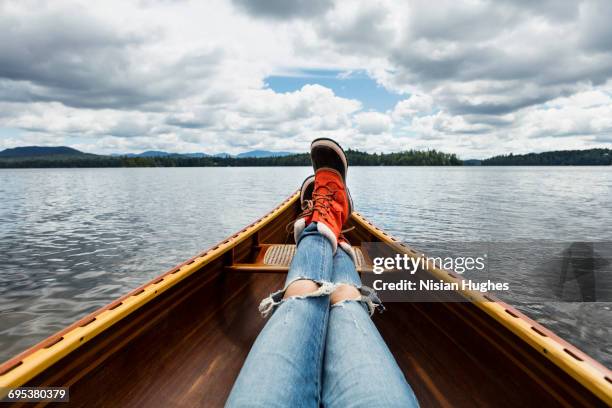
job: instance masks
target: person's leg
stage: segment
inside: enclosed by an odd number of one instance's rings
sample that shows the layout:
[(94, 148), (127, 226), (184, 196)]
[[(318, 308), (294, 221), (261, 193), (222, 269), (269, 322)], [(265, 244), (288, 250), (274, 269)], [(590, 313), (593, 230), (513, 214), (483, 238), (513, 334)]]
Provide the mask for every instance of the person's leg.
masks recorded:
[(256, 340), (234, 385), (226, 405), (228, 407), (318, 407), (320, 402), (323, 349), (329, 311), (329, 294), (334, 287), (330, 284), (333, 261), (332, 247), (328, 239), (318, 233), (316, 224), (312, 223), (303, 232), (290, 268), (284, 289), (263, 300), (259, 310), (265, 315), (272, 313), (270, 319)]
[(286, 288), (265, 299), (259, 307), (264, 316), (273, 311), (273, 316), (258, 337), (241, 371), (228, 400), (227, 407), (247, 406), (251, 407), (264, 406), (318, 407), (320, 403), (323, 354), (329, 309), (329, 294), (336, 288), (331, 282), (333, 255), (337, 249), (342, 227), (352, 212), (352, 204), (345, 182), (348, 165), (343, 149), (331, 139), (319, 138), (311, 143), (311, 157), (315, 175), (306, 179), (301, 188), (301, 202), (303, 211), (294, 224), (294, 236), (298, 245), (289, 273)]
[(418, 407), (417, 399), (387, 346), (372, 321), (369, 314), (382, 305), (373, 291), (362, 286), (353, 261), (344, 250), (338, 250), (333, 259), (333, 269), (332, 281), (336, 284), (342, 284), (331, 295), (331, 306), (328, 322), (323, 368), (323, 380), (322, 399), (324, 407)]

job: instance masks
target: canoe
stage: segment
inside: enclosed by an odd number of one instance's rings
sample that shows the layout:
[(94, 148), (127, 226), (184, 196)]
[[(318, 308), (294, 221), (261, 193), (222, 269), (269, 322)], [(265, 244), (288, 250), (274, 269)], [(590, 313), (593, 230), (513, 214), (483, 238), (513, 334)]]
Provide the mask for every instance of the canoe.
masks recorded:
[[(282, 286), (294, 248), (293, 237), (285, 229), (299, 212), (299, 193), (294, 193), (272, 211), (228, 238), (55, 334), (0, 366), (0, 387), (35, 386), (69, 386), (71, 406), (222, 406), (254, 340), (265, 323), (256, 309), (260, 300)], [(612, 372), (584, 353), (509, 305), (490, 295), (458, 291), (468, 302), (389, 303), (386, 313), (374, 315), (374, 320), (423, 407), (582, 406), (612, 406)], [(367, 273), (367, 255), (361, 243), (377, 242), (396, 247), (408, 254), (414, 254), (413, 250), (378, 228), (356, 212), (351, 217), (348, 238), (359, 251), (359, 269)], [(449, 282), (462, 278), (457, 274), (431, 267), (426, 273)]]

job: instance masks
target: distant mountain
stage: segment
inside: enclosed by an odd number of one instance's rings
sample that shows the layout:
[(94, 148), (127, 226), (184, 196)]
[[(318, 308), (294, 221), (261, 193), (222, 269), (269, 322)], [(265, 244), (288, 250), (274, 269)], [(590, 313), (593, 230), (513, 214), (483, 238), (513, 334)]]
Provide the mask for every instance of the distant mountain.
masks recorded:
[(146, 151), (141, 153), (135, 154), (128, 154), (125, 156), (130, 157), (164, 157), (179, 156), (179, 154), (161, 151), (149, 150), (151, 151)]
[(184, 157), (196, 158), (209, 157), (210, 155), (203, 153), (199, 152), (201, 153), (185, 153), (180, 155)]
[(262, 150), (254, 150), (238, 154), (236, 157), (239, 158), (255, 158), (276, 157), (281, 157), (296, 154), (291, 152), (278, 152)]
[(195, 158), (210, 157), (205, 153), (171, 153), (163, 151), (158, 151), (150, 150), (152, 151), (147, 151), (140, 153), (115, 154), (110, 155), (113, 157), (119, 157), (123, 156), (131, 158), (140, 157), (146, 158), (167, 157), (186, 157)]
[(142, 157), (145, 158), (174, 157), (202, 158), (205, 157), (230, 158), (234, 157), (239, 158), (255, 158), (278, 157), (282, 157), (291, 155), (296, 153), (286, 152), (278, 152), (262, 150), (255, 150), (242, 153), (235, 156), (225, 152), (210, 155), (202, 152), (192, 153), (171, 153), (163, 151), (158, 151), (152, 150), (139, 153), (117, 154), (110, 155), (113, 157), (118, 157), (122, 156), (132, 158)]
[(81, 156), (91, 156), (91, 155), (69, 147), (63, 146), (54, 147), (34, 146), (27, 146), (23, 147), (19, 147), (6, 149), (0, 152), (0, 157), (5, 158), (22, 158), (29, 157), (52, 156), (68, 156), (72, 157)]

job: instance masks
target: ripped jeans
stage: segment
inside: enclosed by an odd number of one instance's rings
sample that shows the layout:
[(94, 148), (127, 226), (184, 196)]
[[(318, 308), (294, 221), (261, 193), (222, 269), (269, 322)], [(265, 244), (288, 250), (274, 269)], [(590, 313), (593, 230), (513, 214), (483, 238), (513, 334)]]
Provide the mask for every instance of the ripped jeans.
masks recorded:
[[(418, 407), (418, 401), (384, 341), (369, 316), (375, 309), (382, 307), (374, 292), (362, 286), (351, 257), (341, 247), (333, 255), (331, 243), (318, 232), (314, 223), (306, 228), (302, 234), (286, 280), (285, 288), (295, 280), (308, 279), (320, 284), (319, 291), (302, 296), (291, 297), (283, 300), (284, 289), (273, 294), (262, 302), (260, 309), (263, 313), (272, 312), (271, 317), (257, 338), (243, 366), (226, 403), (226, 407), (361, 407)], [(352, 284), (361, 291), (361, 299), (345, 300), (330, 306), (330, 295), (338, 284)]]

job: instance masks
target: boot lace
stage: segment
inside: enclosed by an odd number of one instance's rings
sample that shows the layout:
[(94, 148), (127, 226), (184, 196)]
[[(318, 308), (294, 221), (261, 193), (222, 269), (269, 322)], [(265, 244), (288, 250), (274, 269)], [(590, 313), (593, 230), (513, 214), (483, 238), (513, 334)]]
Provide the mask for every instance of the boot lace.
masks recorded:
[[(325, 185), (318, 187), (313, 193), (311, 200), (305, 200), (302, 204), (302, 212), (286, 226), (286, 231), (289, 235), (293, 230), (294, 225), (297, 220), (311, 216), (316, 209), (322, 214), (328, 214), (331, 207), (331, 203), (335, 196), (337, 189), (333, 189)], [(328, 192), (320, 192), (321, 189), (326, 189)]]
[[(319, 211), (322, 215), (328, 215), (331, 208), (332, 203), (335, 198), (335, 195), (340, 189), (331, 187), (328, 185), (321, 185), (313, 193), (312, 200), (305, 200), (302, 206), (303, 212), (296, 218), (287, 225), (286, 230), (289, 234), (293, 230), (293, 226), (296, 221), (302, 218), (305, 218), (311, 215), (315, 210)], [(351, 231), (355, 227), (351, 227), (341, 231), (346, 232)], [(325, 192), (321, 192), (322, 189), (328, 190)]]
[(294, 219), (288, 223), (286, 227), (286, 231), (288, 234), (292, 233), (294, 226), (295, 222), (300, 219), (309, 217), (313, 213), (314, 209), (314, 205), (313, 200), (305, 200), (302, 204), (302, 209), (303, 211)]
[[(323, 214), (328, 214), (331, 207), (332, 202), (335, 198), (335, 193), (341, 190), (331, 187), (327, 185), (319, 186), (328, 190), (328, 192), (326, 193), (313, 192), (313, 203), (314, 201), (313, 210), (317, 209)], [(350, 242), (342, 234), (350, 231), (354, 229), (354, 226), (341, 230), (341, 235), (346, 242)]]
[[(313, 211), (315, 210), (319, 211), (323, 215), (327, 215), (331, 209), (332, 203), (335, 198), (335, 194), (339, 191), (337, 188), (333, 188), (328, 185), (322, 185), (317, 188), (313, 193), (312, 199), (313, 203)], [(322, 192), (323, 189), (327, 190), (327, 192)]]

